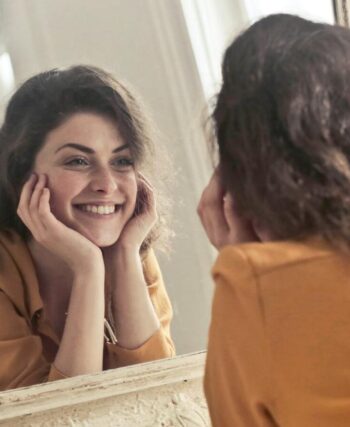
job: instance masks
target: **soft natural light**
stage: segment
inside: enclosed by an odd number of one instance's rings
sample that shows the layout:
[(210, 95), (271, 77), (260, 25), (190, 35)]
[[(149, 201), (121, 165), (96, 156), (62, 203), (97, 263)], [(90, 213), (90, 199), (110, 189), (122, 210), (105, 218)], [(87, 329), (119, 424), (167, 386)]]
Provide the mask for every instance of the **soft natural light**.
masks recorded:
[(0, 94), (1, 100), (7, 95), (14, 89), (15, 85), (15, 80), (11, 60), (10, 56), (6, 51), (0, 55)]
[(264, 16), (276, 13), (288, 13), (298, 15), (307, 19), (334, 24), (335, 20), (332, 0), (234, 0), (235, 7), (232, 6), (232, 0), (180, 0), (181, 2), (198, 69), (205, 95), (207, 99), (217, 92), (221, 78), (220, 68), (223, 53), (228, 41), (242, 29)]
[(194, 0), (189, 2), (188, 0), (181, 0), (184, 13), (188, 28), (199, 73), (207, 99), (217, 91), (217, 84), (220, 80), (220, 75), (221, 55), (224, 48), (223, 42), (220, 31), (220, 25), (212, 0)]
[(308, 19), (333, 24), (335, 20), (332, 1), (328, 0), (268, 0), (270, 1), (262, 0), (245, 0), (246, 9), (251, 22), (255, 21), (264, 16), (275, 13), (284, 13), (295, 14)]

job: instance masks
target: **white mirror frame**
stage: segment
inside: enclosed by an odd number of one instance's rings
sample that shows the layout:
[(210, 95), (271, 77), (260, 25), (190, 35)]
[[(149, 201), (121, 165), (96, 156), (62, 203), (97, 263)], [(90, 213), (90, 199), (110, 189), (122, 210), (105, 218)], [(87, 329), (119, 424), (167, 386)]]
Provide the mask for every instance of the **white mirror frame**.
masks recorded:
[(101, 373), (77, 377), (4, 392), (0, 394), (0, 426), (53, 426), (65, 426), (164, 427), (176, 426), (209, 427), (210, 423), (202, 385), (205, 357), (205, 351), (173, 358), (106, 371)]
[(350, 0), (333, 0), (333, 2), (335, 10), (336, 19), (337, 23), (341, 25), (346, 27), (350, 27), (350, 18), (349, 14), (350, 6)]

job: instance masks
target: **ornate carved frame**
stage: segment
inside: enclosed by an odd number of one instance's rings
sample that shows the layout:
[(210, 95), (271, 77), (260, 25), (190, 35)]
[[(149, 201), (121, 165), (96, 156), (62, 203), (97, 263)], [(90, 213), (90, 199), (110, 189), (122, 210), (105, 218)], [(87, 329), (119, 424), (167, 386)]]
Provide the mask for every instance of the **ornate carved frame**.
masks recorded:
[(98, 374), (82, 376), (0, 393), (0, 426), (68, 426), (161, 427), (179, 426), (210, 427), (207, 409), (202, 389), (202, 382), (205, 353), (201, 352), (175, 358), (152, 362), (103, 372)]

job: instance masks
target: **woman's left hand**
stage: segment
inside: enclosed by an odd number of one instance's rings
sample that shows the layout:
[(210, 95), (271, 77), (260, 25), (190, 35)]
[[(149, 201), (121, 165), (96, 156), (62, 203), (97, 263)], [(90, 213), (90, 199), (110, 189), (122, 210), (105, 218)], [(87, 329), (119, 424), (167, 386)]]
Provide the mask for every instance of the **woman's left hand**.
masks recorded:
[(160, 326), (159, 320), (152, 304), (143, 271), (143, 267), (139, 251), (142, 244), (157, 220), (157, 214), (154, 193), (152, 186), (143, 176), (139, 174), (137, 199), (134, 214), (126, 224), (119, 238), (115, 244), (102, 250), (106, 269), (105, 284), (106, 316), (113, 320), (119, 345), (127, 349), (137, 348), (149, 339)]
[(154, 225), (157, 219), (156, 203), (152, 186), (149, 182), (143, 175), (139, 174), (138, 177), (138, 191), (135, 210), (133, 215), (126, 224), (117, 241), (114, 245), (104, 250), (104, 253), (113, 251), (119, 248), (125, 248), (139, 250), (142, 244)]
[(233, 245), (246, 242), (256, 241), (260, 241), (254, 230), (251, 222), (240, 216), (235, 210), (233, 197), (223, 188), (220, 179), (218, 168), (213, 174), (207, 186), (203, 192), (198, 206), (197, 211), (205, 231), (210, 241), (215, 248), (219, 250), (226, 245)]

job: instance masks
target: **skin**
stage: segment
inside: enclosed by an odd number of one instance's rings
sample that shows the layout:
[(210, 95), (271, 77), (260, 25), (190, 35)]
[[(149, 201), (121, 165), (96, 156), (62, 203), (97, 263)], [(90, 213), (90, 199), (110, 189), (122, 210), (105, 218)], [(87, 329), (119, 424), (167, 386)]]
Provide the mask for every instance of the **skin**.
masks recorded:
[[(115, 124), (109, 119), (93, 113), (76, 113), (47, 135), (44, 143), (35, 160), (34, 173), (23, 187), (18, 208), (18, 214), (34, 236), (28, 245), (36, 267), (45, 311), (60, 340), (60, 344), (54, 363), (57, 369), (67, 376), (71, 376), (101, 371), (103, 356), (103, 325), (107, 305), (116, 324), (118, 344), (127, 348), (136, 348), (152, 336), (159, 327), (159, 322), (150, 299), (144, 277), (139, 253), (140, 247), (156, 220), (156, 210), (152, 187), (136, 170), (128, 147), (122, 139)], [(87, 212), (78, 208), (85, 205), (116, 205), (115, 212), (107, 215)], [(145, 203), (140, 213), (133, 216), (137, 195), (142, 193)]]
[(197, 210), (200, 219), (208, 238), (213, 246), (218, 250), (222, 249), (225, 245), (235, 245), (248, 242), (262, 242), (272, 240), (270, 233), (262, 228), (257, 221), (250, 221), (242, 217), (236, 212), (233, 198), (231, 194), (226, 191), (220, 179), (219, 169), (216, 169), (211, 178), (208, 184), (203, 191)]
[[(99, 247), (109, 246), (116, 242), (126, 223), (132, 215), (135, 207), (137, 188), (137, 178), (130, 151), (122, 139), (115, 125), (108, 120), (94, 114), (80, 113), (73, 116), (66, 122), (48, 134), (44, 146), (37, 155), (34, 167), (34, 171), (38, 174), (47, 176), (51, 195), (50, 205), (53, 215), (66, 225), (82, 234)], [(98, 215), (84, 212), (76, 207), (83, 204), (97, 205), (102, 204), (118, 205), (118, 211), (112, 215)], [(70, 146), (71, 143), (81, 145), (81, 150)], [(88, 153), (83, 150), (92, 150), (94, 153)], [(114, 153), (113, 150), (121, 150)]]

